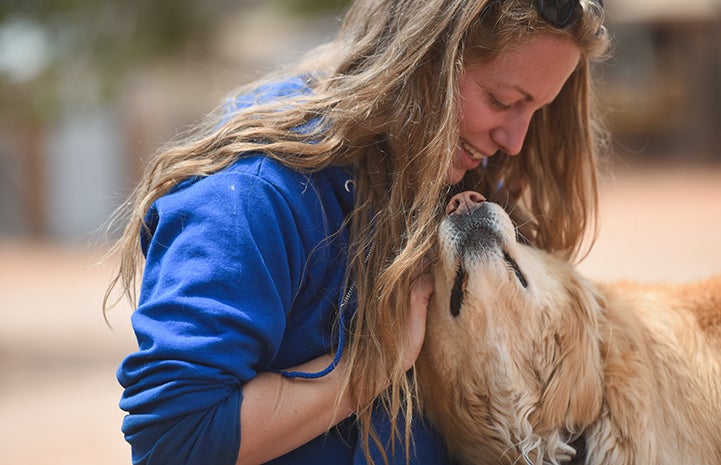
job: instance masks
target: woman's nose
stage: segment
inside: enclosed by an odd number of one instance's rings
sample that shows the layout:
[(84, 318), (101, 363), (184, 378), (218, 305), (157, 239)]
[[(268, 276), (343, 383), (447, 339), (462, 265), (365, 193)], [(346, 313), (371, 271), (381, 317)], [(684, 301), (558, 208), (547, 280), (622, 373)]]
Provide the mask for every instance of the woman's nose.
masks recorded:
[(521, 151), (528, 129), (532, 115), (518, 114), (510, 117), (501, 125), (491, 131), (491, 137), (496, 145), (507, 155), (517, 155)]
[(474, 191), (464, 191), (464, 192), (454, 195), (451, 199), (446, 209), (446, 214), (449, 215), (469, 213), (479, 207), (485, 200), (484, 196)]

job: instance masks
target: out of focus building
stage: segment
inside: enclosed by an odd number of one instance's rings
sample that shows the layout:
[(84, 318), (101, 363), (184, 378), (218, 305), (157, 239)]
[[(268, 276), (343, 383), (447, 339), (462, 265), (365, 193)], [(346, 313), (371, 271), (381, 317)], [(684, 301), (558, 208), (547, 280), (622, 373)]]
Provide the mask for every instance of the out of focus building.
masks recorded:
[(603, 105), (608, 110), (608, 121), (616, 142), (616, 150), (629, 156), (651, 156), (655, 159), (682, 159), (692, 161), (721, 161), (721, 0), (605, 0), (609, 27), (615, 38), (613, 56), (601, 69), (602, 83), (599, 89)]
[[(309, 0), (216, 0), (205, 2), (170, 0), (84, 3), (97, 10), (82, 12), (90, 30), (69, 21), (68, 11), (60, 9), (57, 17), (48, 18), (47, 7), (24, 16), (0, 6), (0, 238), (30, 237), (78, 242), (91, 239), (116, 206), (127, 197), (147, 160), (159, 146), (219, 104), (227, 91), (258, 75), (294, 60), (303, 52), (332, 37), (340, 16), (338, 12), (293, 17), (277, 8), (280, 3), (306, 5)], [(612, 58), (599, 68), (599, 91), (619, 156), (697, 162), (721, 162), (721, 0), (604, 0), (609, 27), (616, 41)], [(145, 27), (146, 31), (165, 31), (143, 42), (137, 40), (143, 19), (164, 17), (163, 27)], [(70, 50), (72, 44), (105, 44), (104, 54)], [(126, 50), (138, 52), (145, 60), (128, 67)], [(167, 7), (179, 14), (177, 21), (156, 13)], [(316, 4), (342, 5), (342, 0), (316, 0)], [(165, 54), (163, 47), (182, 41), (182, 45)], [(96, 39), (86, 39), (91, 31)]]

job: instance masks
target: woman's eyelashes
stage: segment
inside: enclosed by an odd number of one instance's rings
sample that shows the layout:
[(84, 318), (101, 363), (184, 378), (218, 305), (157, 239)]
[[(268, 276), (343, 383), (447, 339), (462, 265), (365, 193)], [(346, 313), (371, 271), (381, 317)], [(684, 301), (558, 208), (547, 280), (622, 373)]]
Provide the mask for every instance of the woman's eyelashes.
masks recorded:
[(490, 105), (494, 108), (500, 111), (507, 111), (511, 109), (513, 105), (505, 103), (492, 93), (487, 91), (487, 99)]

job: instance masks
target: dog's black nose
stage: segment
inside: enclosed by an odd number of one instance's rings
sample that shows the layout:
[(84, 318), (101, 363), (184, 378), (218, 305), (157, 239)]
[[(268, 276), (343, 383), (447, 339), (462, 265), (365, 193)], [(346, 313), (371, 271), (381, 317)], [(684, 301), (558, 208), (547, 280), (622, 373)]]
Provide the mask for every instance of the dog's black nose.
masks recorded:
[(446, 209), (446, 215), (463, 214), (471, 212), (478, 208), (485, 200), (484, 196), (474, 191), (464, 191), (464, 192), (454, 195), (451, 199)]

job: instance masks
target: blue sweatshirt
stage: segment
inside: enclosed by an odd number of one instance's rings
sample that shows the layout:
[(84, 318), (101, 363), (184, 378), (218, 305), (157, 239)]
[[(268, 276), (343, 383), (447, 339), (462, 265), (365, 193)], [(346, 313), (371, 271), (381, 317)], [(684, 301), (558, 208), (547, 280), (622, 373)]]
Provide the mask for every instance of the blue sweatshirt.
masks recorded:
[[(124, 360), (118, 371), (118, 380), (125, 389), (119, 406), (128, 413), (121, 428), (132, 447), (133, 464), (191, 464), (234, 465), (241, 439), (242, 385), (263, 371), (287, 369), (328, 353), (337, 347), (338, 335), (332, 330), (339, 306), (347, 260), (347, 234), (341, 224), (353, 206), (353, 192), (349, 189), (350, 171), (340, 167), (330, 167), (312, 174), (299, 173), (259, 154), (249, 154), (227, 169), (207, 177), (187, 181), (154, 203), (147, 216), (149, 227), (141, 242), (146, 261), (138, 307), (131, 317), (139, 349)], [(321, 465), (366, 464), (352, 416), (327, 433), (269, 463)], [(436, 434), (421, 421), (414, 422), (414, 464), (445, 464), (446, 451)], [(300, 80), (293, 80), (265, 90), (264, 97), (305, 90)], [(374, 425), (389, 443), (389, 422), (379, 410), (374, 413)], [(392, 463), (405, 464), (403, 447), (390, 454)], [(376, 463), (383, 463), (375, 449)]]

